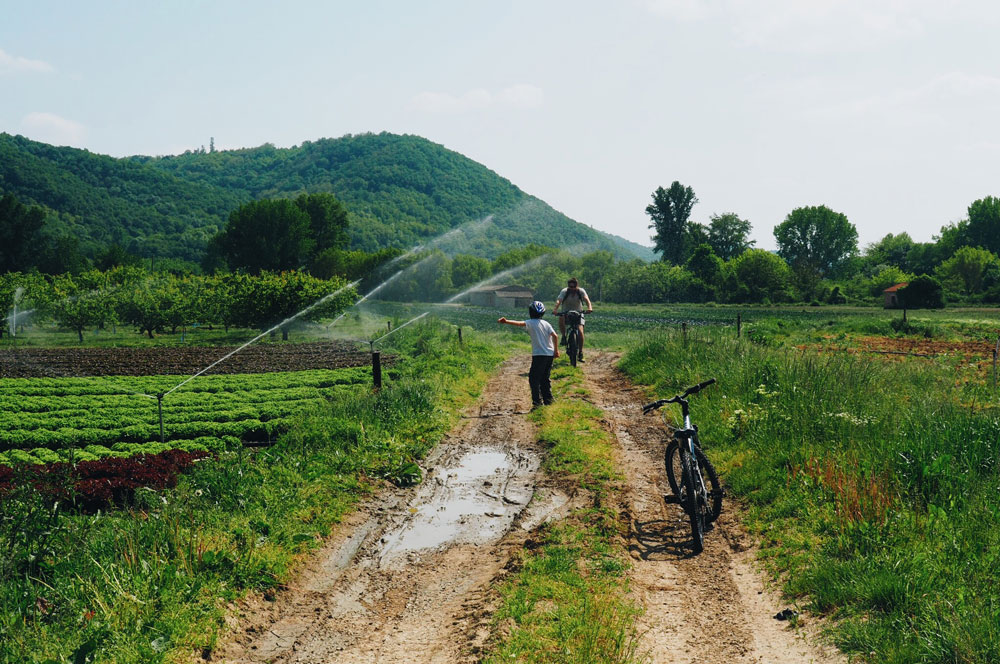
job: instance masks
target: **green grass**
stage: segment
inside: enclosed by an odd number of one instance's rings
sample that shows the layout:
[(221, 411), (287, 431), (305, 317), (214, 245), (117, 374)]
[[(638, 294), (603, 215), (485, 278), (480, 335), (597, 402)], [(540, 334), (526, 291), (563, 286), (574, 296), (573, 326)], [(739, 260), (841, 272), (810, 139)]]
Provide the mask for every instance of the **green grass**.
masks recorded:
[(484, 661), (490, 663), (509, 662), (576, 663), (611, 662), (624, 664), (643, 661), (637, 653), (638, 640), (635, 623), (639, 610), (628, 598), (627, 561), (620, 537), (627, 529), (612, 501), (622, 478), (615, 472), (613, 447), (609, 435), (600, 426), (601, 411), (578, 398), (585, 395), (579, 370), (563, 366), (553, 371), (556, 404), (536, 411), (532, 418), (538, 426), (538, 439), (549, 449), (544, 463), (549, 475), (587, 490), (593, 498), (590, 506), (573, 511), (567, 518), (544, 526), (521, 555), (518, 573), (501, 588), (502, 603), (494, 618), (497, 633)]
[(89, 661), (125, 663), (187, 661), (213, 649), (229, 602), (249, 592), (270, 593), (287, 581), (299, 558), (317, 546), (352, 506), (385, 479), (404, 484), (420, 480), (416, 462), (450, 429), (461, 406), (476, 398), (489, 373), (504, 358), (501, 347), (483, 334), (459, 346), (452, 329), (438, 325), (416, 325), (393, 337), (392, 352), (399, 354), (398, 377), (377, 394), (360, 385), (302, 414), (276, 445), (255, 455), (237, 449), (196, 465), (172, 491), (140, 493), (132, 510), (89, 515), (55, 512), (26, 489), (4, 499), (0, 523), (0, 663)]
[(832, 615), (836, 645), (864, 662), (1000, 662), (1000, 597), (995, 574), (1000, 565), (1000, 470), (998, 463), (1000, 416), (996, 395), (978, 375), (966, 374), (948, 358), (899, 362), (795, 350), (782, 345), (734, 339), (728, 331), (703, 329), (685, 344), (676, 332), (653, 336), (626, 354), (621, 367), (664, 397), (711, 376), (720, 384), (692, 398), (692, 414), (701, 427), (706, 450), (734, 492), (746, 506), (747, 523), (760, 540), (769, 567), (785, 581), (785, 590), (819, 613)]

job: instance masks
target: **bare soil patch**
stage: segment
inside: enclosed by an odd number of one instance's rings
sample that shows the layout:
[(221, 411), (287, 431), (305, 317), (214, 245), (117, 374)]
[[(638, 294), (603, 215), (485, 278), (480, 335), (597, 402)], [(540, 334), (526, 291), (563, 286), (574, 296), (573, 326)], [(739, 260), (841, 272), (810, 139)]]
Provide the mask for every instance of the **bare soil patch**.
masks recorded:
[[(189, 375), (197, 372), (235, 350), (235, 346), (187, 346), (181, 347), (69, 348), (0, 348), (0, 378), (107, 376)], [(205, 373), (214, 374), (260, 373), (317, 369), (333, 369), (368, 365), (371, 361), (370, 354), (359, 350), (355, 344), (344, 342), (316, 342), (296, 344), (257, 344), (247, 347)], [(382, 357), (383, 365), (391, 364), (392, 357)]]

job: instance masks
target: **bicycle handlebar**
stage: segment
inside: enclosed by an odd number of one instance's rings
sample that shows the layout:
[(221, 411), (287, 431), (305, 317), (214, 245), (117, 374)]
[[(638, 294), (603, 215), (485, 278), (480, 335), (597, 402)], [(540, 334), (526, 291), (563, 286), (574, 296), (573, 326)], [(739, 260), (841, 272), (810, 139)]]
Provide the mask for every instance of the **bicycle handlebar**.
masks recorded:
[(678, 403), (682, 401), (690, 395), (696, 394), (711, 385), (717, 382), (714, 377), (694, 386), (687, 388), (682, 394), (666, 399), (662, 399), (642, 406), (643, 413), (646, 414), (653, 410), (657, 409), (664, 405), (671, 403)]

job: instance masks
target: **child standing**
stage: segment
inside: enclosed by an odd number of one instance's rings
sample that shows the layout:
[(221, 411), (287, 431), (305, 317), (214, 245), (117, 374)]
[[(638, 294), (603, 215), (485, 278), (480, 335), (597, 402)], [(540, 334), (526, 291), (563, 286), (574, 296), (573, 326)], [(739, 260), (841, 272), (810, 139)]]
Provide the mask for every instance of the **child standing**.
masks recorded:
[(552, 404), (553, 400), (551, 392), (550, 373), (554, 358), (559, 356), (558, 345), (559, 339), (551, 325), (542, 319), (546, 309), (541, 301), (535, 301), (528, 307), (529, 319), (524, 321), (514, 320), (509, 320), (504, 317), (499, 318), (497, 323), (525, 327), (531, 339), (532, 345), (532, 361), (529, 373), (529, 384), (531, 391), (533, 407)]

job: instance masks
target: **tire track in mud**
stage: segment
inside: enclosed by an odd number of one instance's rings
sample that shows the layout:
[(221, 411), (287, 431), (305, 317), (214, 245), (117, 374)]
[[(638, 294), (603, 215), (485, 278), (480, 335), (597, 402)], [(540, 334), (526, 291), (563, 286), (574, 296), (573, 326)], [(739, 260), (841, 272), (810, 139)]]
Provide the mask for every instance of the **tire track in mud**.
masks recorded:
[(833, 650), (815, 644), (816, 634), (803, 629), (799, 634), (772, 617), (785, 606), (777, 595), (765, 587), (754, 566), (750, 539), (739, 526), (733, 502), (727, 500), (716, 526), (706, 535), (704, 552), (692, 556), (689, 522), (679, 505), (666, 502), (663, 497), (670, 494), (663, 465), (665, 430), (661, 418), (640, 413), (644, 397), (615, 366), (619, 355), (592, 352), (584, 369), (595, 404), (605, 412), (608, 426), (620, 445), (628, 495), (624, 498), (631, 512), (630, 552), (634, 561), (630, 573), (633, 594), (646, 611), (639, 621), (641, 647), (651, 662), (692, 663), (832, 664), (847, 661)]
[(280, 594), (275, 602), (249, 602), (240, 607), (242, 621), (233, 624), (229, 644), (219, 649), (215, 660), (237, 663), (265, 662), (294, 663), (329, 662), (360, 663), (429, 662), (450, 664), (476, 661), (489, 632), (493, 584), (516, 551), (522, 547), (529, 531), (569, 500), (557, 490), (538, 487), (540, 455), (532, 426), (524, 417), (530, 402), (525, 382), (529, 359), (522, 357), (507, 361), (487, 386), (479, 403), (428, 457), (424, 482), (414, 489), (386, 491), (345, 523), (288, 591)]

